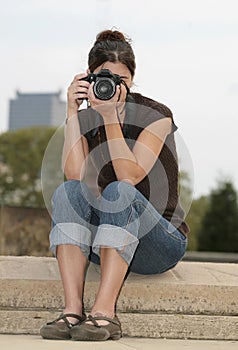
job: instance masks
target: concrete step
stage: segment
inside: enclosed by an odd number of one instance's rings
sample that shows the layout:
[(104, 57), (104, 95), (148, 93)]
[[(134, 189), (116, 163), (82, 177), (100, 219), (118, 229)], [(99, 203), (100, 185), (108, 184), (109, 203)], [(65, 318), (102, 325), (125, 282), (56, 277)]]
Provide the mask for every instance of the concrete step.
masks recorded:
[[(143, 276), (131, 273), (125, 282), (120, 295), (117, 306), (117, 311), (123, 326), (123, 334), (133, 337), (137, 337), (195, 339), (211, 339), (238, 340), (238, 265), (234, 264), (186, 262), (181, 262), (172, 270), (160, 275)], [(23, 257), (0, 257), (0, 333), (23, 334), (38, 334), (41, 325), (57, 316), (64, 305), (63, 291), (57, 264), (55, 258)], [(100, 267), (91, 263), (87, 274), (84, 299), (86, 310), (89, 311), (95, 297), (100, 277)]]
[(68, 341), (61, 341), (53, 340), (47, 341), (36, 335), (0, 335), (0, 349), (15, 350), (63, 350), (68, 349), (73, 350), (77, 350), (81, 349), (86, 350), (140, 350), (159, 350), (157, 349), (166, 350), (202, 350), (200, 349), (209, 350), (237, 350), (238, 342), (234, 341), (189, 340), (162, 339), (140, 338), (132, 338), (124, 337), (117, 341), (96, 342)]

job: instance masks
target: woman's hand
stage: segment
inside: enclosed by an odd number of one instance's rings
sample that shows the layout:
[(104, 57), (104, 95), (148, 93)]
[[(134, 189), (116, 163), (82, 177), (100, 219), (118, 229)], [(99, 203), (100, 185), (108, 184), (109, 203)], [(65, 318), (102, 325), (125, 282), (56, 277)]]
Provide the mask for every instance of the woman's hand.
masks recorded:
[(94, 94), (93, 89), (94, 81), (90, 86), (88, 90), (88, 97), (91, 107), (97, 111), (99, 113), (100, 113), (103, 118), (105, 123), (118, 122), (117, 115), (118, 112), (123, 109), (126, 98), (127, 93), (126, 89), (123, 84), (117, 85), (116, 88), (116, 92), (114, 96), (109, 100), (101, 100), (96, 98)]
[(84, 98), (88, 98), (88, 91), (90, 84), (89, 82), (80, 79), (87, 77), (85, 76), (89, 75), (86, 73), (82, 73), (75, 76), (74, 79), (68, 89), (67, 96), (67, 114), (68, 118), (78, 113), (77, 112), (79, 107), (82, 103)]

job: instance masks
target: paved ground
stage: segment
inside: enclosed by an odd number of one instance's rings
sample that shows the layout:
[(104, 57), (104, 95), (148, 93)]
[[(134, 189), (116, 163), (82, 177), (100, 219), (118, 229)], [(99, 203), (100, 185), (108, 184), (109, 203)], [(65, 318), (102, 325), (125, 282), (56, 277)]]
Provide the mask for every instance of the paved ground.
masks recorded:
[(5, 350), (77, 350), (81, 349), (86, 350), (159, 350), (232, 350), (238, 349), (238, 342), (232, 341), (220, 341), (188, 340), (178, 340), (156, 339), (134, 338), (123, 338), (118, 341), (96, 342), (98, 343), (90, 342), (57, 341), (50, 341), (41, 339), (39, 336), (15, 335), (0, 335), (0, 349)]

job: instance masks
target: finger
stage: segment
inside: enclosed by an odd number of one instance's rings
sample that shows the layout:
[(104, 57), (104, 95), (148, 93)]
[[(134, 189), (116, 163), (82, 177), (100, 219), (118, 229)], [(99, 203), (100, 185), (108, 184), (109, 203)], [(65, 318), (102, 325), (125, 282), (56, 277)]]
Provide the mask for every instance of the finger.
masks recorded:
[(120, 92), (120, 97), (118, 102), (125, 102), (127, 94), (127, 91), (124, 85), (122, 83), (120, 86), (120, 90), (121, 94)]
[(84, 87), (71, 86), (68, 90), (68, 94), (67, 92), (68, 98), (70, 100), (75, 100), (75, 94), (82, 94), (87, 97), (88, 92), (88, 88)]
[(88, 97), (90, 101), (94, 101), (99, 99), (96, 99), (95, 95), (93, 90), (94, 82), (92, 82), (89, 87), (88, 90)]
[(73, 92), (71, 93), (78, 93), (76, 92), (80, 93), (82, 92), (84, 93), (88, 93), (88, 87), (80, 86), (76, 86), (74, 87), (73, 87), (71, 91)]
[(75, 89), (83, 88), (87, 88), (88, 89), (90, 85), (91, 84), (87, 81), (81, 80), (77, 80), (79, 81), (72, 82), (72, 85), (71, 83), (70, 88)]
[(73, 86), (80, 87), (78, 86), (89, 87), (90, 85), (91, 84), (87, 81), (82, 80), (78, 80), (74, 82), (72, 82), (71, 86)]
[(75, 75), (75, 76), (73, 80), (73, 82), (77, 81), (83, 78), (87, 77), (88, 74), (85, 72), (86, 73), (82, 73)]
[(82, 93), (75, 93), (73, 96), (75, 101), (76, 100), (83, 100), (88, 98), (87, 95), (88, 94)]
[(86, 91), (88, 88), (90, 84), (88, 82), (84, 81), (78, 81), (76, 82), (72, 82), (70, 86), (68, 88), (68, 95), (75, 92)]
[(121, 89), (120, 85), (117, 85), (116, 88), (116, 92), (113, 98), (113, 101), (118, 102), (120, 102), (121, 93)]
[(71, 86), (68, 90), (68, 96), (70, 99), (72, 95), (76, 93), (82, 93), (87, 94), (88, 89), (87, 87)]

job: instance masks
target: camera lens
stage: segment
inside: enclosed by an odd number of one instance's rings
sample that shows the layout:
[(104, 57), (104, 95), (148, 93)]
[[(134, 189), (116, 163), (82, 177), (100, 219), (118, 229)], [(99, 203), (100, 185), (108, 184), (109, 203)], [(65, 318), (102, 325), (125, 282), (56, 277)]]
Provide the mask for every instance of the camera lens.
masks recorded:
[(116, 85), (114, 81), (112, 79), (108, 78), (100, 78), (95, 82), (94, 87), (94, 93), (97, 98), (101, 100), (108, 100), (112, 98), (115, 95), (116, 91)]

